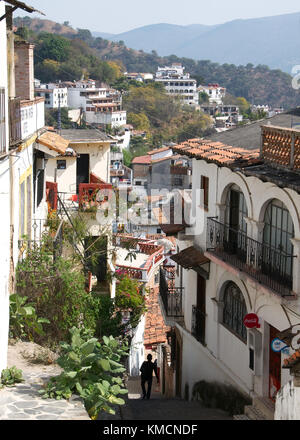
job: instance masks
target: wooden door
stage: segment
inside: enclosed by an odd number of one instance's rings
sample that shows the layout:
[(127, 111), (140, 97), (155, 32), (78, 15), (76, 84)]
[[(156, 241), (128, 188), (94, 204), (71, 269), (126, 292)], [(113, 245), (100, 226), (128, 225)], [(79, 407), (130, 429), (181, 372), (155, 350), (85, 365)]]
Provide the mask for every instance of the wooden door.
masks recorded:
[(78, 194), (80, 184), (86, 184), (90, 183), (89, 178), (90, 180), (89, 161), (89, 154), (80, 154), (80, 157), (77, 158), (77, 192)]
[(197, 285), (197, 299), (196, 322), (196, 327), (197, 339), (203, 344), (205, 344), (205, 338), (206, 316), (206, 281), (203, 277), (198, 274)]
[(279, 332), (280, 331), (270, 325), (270, 330), (269, 353), (269, 397), (275, 402), (275, 397), (277, 393), (281, 387), (281, 353), (274, 352), (271, 347), (272, 340), (276, 338)]

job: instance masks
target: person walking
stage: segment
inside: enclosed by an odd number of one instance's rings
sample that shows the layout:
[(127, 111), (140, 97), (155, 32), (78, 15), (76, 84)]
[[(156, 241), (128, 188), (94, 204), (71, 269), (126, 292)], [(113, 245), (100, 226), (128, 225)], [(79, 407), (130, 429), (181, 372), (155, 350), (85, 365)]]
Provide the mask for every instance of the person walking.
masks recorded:
[[(154, 370), (157, 379), (157, 383), (159, 383), (159, 379), (157, 367), (157, 360), (154, 364), (152, 361), (152, 356), (150, 353), (147, 357), (147, 361), (144, 361), (140, 369), (141, 373), (141, 385), (143, 394), (142, 399), (146, 399), (144, 398), (150, 399), (151, 393), (152, 384), (153, 376), (153, 372)], [(146, 393), (146, 389), (145, 387), (146, 381), (148, 386), (147, 391)]]

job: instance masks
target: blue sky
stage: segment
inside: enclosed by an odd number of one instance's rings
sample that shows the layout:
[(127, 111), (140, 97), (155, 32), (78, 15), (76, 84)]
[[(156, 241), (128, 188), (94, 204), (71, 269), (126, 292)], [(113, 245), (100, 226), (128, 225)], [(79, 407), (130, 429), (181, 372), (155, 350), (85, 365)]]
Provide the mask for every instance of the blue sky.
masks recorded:
[[(296, 12), (300, 12), (300, 5), (299, 0), (253, 0), (246, 2), (239, 0), (189, 0), (185, 2), (181, 0), (154, 0), (146, 2), (141, 0), (90, 0), (86, 1), (78, 0), (22, 0), (44, 12), (47, 18), (61, 23), (68, 20), (74, 28), (87, 28), (94, 31), (113, 33), (120, 33), (141, 26), (158, 23), (168, 23), (184, 25), (193, 24), (217, 24), (241, 18), (255, 18)], [(30, 14), (16, 12), (14, 16)]]

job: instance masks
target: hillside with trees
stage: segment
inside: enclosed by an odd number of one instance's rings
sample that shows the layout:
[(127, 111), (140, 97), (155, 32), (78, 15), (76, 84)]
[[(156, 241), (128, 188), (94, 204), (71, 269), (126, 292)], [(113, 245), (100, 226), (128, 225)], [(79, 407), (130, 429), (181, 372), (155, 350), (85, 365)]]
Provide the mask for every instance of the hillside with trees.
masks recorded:
[[(287, 109), (298, 106), (300, 102), (300, 92), (293, 89), (291, 83), (293, 78), (288, 74), (277, 69), (273, 70), (265, 65), (255, 66), (251, 64), (237, 66), (233, 64), (220, 64), (207, 60), (201, 60), (197, 61), (189, 58), (181, 58), (174, 55), (163, 57), (158, 56), (154, 50), (150, 53), (134, 50), (126, 47), (123, 41), (115, 42), (98, 37), (94, 38), (88, 29), (78, 29), (72, 33), (70, 25), (66, 23), (62, 25), (59, 33), (51, 34), (56, 45), (62, 39), (67, 47), (67, 51), (64, 60), (53, 58), (51, 53), (47, 55), (43, 47), (47, 38), (45, 32), (50, 26), (45, 24), (46, 20), (33, 19), (26, 17), (21, 20), (17, 17), (15, 24), (21, 26), (25, 24), (31, 40), (37, 44), (36, 57), (36, 64), (37, 74), (43, 82), (58, 79), (75, 79), (88, 74), (98, 80), (112, 82), (119, 76), (116, 70), (132, 72), (155, 72), (158, 66), (166, 65), (176, 61), (182, 63), (191, 74), (200, 83), (204, 84), (216, 82), (227, 88), (228, 93), (236, 97), (243, 96), (252, 104), (267, 104), (274, 107), (282, 106)], [(65, 34), (57, 35), (65, 30)], [(113, 62), (113, 65), (105, 62)]]

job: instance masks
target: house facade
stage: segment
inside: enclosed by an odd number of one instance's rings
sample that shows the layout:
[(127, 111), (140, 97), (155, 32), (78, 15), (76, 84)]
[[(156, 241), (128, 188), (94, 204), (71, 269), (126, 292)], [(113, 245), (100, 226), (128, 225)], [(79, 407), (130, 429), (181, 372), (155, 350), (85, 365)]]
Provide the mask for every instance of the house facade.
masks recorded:
[(68, 108), (68, 90), (66, 87), (62, 87), (58, 84), (48, 83), (50, 84), (40, 84), (40, 86), (35, 88), (35, 92), (36, 96), (44, 97), (45, 101), (45, 107), (50, 109), (61, 108)]
[[(177, 247), (178, 252), (173, 258), (177, 265), (175, 285), (183, 288), (181, 294), (183, 323), (179, 323), (174, 317), (166, 322), (173, 324), (176, 339), (180, 349), (180, 389), (189, 390), (190, 397), (195, 383), (204, 380), (208, 382), (216, 381), (233, 385), (244, 393), (272, 404), (278, 391), (290, 380), (289, 372), (281, 367), (288, 353), (272, 351), (272, 342), (280, 332), (300, 322), (299, 249), (300, 228), (299, 217), (299, 198), (297, 150), (300, 133), (294, 130), (263, 125), (261, 135), (261, 150), (232, 147), (222, 143), (216, 144), (207, 140), (200, 140), (174, 147), (175, 152), (193, 157), (193, 210), (200, 206), (197, 228), (191, 228), (178, 234)], [(248, 314), (257, 323), (250, 328), (245, 327), (244, 320)]]
[(68, 88), (68, 106), (72, 109), (80, 108), (84, 113), (84, 118), (87, 123), (104, 127), (109, 124), (113, 129), (127, 124), (127, 115), (126, 111), (122, 110), (122, 98), (121, 93), (113, 89), (107, 87), (97, 88), (94, 81), (90, 80), (80, 81), (65, 84)]
[(181, 64), (177, 63), (173, 63), (172, 66), (158, 67), (156, 74), (155, 81), (161, 83), (165, 88), (167, 93), (172, 96), (181, 99), (183, 105), (187, 105), (198, 106), (199, 102), (199, 95), (197, 89), (197, 81), (191, 78), (189, 73), (184, 72), (185, 68)]

